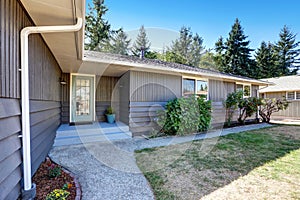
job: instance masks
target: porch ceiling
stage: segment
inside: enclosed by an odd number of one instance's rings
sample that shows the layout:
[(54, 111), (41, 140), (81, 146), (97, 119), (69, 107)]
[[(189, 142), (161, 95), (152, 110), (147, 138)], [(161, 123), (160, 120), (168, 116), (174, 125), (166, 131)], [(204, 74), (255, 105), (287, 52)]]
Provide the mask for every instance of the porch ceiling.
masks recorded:
[[(43, 26), (66, 25), (71, 25), (76, 24), (76, 18), (81, 17), (84, 21), (85, 11), (85, 0), (21, 0), (21, 2), (34, 22), (36, 26)], [(84, 34), (84, 26), (79, 32), (73, 33), (53, 33), (41, 34), (56, 59), (61, 68), (65, 72), (69, 72), (79, 68), (82, 62)]]

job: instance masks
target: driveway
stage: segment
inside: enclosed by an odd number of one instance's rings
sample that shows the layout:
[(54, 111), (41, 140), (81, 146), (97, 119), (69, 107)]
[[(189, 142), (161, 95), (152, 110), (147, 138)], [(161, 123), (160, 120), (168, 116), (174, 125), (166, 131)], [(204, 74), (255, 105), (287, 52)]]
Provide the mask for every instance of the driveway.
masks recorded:
[(157, 138), (148, 140), (139, 138), (135, 138), (118, 141), (97, 142), (93, 143), (86, 143), (79, 145), (64, 146), (58, 147), (53, 147), (49, 155), (53, 161), (61, 165), (70, 171), (73, 172), (80, 182), (82, 189), (82, 200), (97, 200), (101, 199), (110, 200), (150, 200), (154, 199), (153, 193), (146, 179), (137, 167), (134, 155), (134, 150), (170, 145), (186, 142), (194, 140), (199, 140), (207, 138), (216, 138), (220, 136), (249, 130), (253, 130), (271, 126), (271, 125), (263, 123), (262, 124), (258, 124), (219, 130), (213, 130), (206, 134), (201, 134), (178, 137), (171, 137)]

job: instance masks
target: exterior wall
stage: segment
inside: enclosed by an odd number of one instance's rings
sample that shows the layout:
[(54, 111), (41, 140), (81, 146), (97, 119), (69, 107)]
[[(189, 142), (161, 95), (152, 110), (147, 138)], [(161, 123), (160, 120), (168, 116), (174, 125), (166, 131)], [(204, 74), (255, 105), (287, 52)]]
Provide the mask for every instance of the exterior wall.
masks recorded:
[(231, 82), (227, 82), (218, 80), (211, 80), (210, 78), (209, 83), (208, 89), (209, 91), (209, 100), (213, 101), (214, 102), (222, 102), (225, 100), (226, 100), (228, 94), (234, 92), (235, 90), (235, 83)]
[(124, 123), (128, 125), (129, 125), (129, 108), (130, 90), (130, 71), (129, 71), (126, 73), (120, 78), (119, 83), (119, 96), (120, 102), (119, 100), (120, 105), (119, 112), (119, 120)]
[(182, 96), (182, 80), (181, 76), (177, 76), (171, 75), (161, 74), (145, 72), (130, 71), (130, 92), (129, 115), (129, 123), (130, 129), (135, 136), (140, 135), (147, 133), (152, 130), (157, 128), (159, 128), (155, 126), (154, 120), (157, 115), (156, 112), (158, 110), (162, 110), (165, 103), (170, 100), (178, 97)]
[[(290, 99), (288, 108), (285, 110), (274, 113), (272, 115), (273, 118), (300, 118), (300, 100), (291, 100)], [(269, 92), (271, 93), (266, 93), (265, 97), (268, 98), (286, 98), (286, 92)]]
[[(20, 32), (23, 27), (28, 26), (33, 26), (32, 22), (17, 0), (0, 0), (0, 63), (0, 110), (0, 170), (0, 199), (16, 199), (20, 193), (21, 167), (21, 141), (18, 135), (21, 134), (21, 119), (20, 102), (21, 86), (20, 73), (18, 69), (20, 66)], [(30, 75), (29, 79), (30, 85), (30, 102), (31, 134), (31, 144), (32, 172), (34, 173), (49, 151), (53, 143), (57, 128), (60, 123), (60, 86), (59, 79), (61, 71), (55, 59), (40, 35), (36, 34), (29, 37), (29, 69)]]

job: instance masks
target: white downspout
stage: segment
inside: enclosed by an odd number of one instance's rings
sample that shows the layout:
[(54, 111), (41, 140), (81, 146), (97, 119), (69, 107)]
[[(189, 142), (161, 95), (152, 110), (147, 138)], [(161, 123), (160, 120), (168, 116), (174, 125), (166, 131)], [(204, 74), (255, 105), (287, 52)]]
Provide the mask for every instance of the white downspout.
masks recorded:
[(30, 139), (30, 119), (29, 96), (29, 77), (28, 54), (28, 38), (30, 34), (37, 33), (42, 33), (65, 32), (74, 32), (78, 31), (82, 28), (83, 22), (82, 18), (78, 18), (76, 25), (56, 26), (46, 26), (26, 27), (22, 29), (21, 34), (21, 90), (22, 122), (22, 132), (23, 154), (23, 162), (24, 190), (26, 191), (32, 189), (31, 174), (31, 160)]

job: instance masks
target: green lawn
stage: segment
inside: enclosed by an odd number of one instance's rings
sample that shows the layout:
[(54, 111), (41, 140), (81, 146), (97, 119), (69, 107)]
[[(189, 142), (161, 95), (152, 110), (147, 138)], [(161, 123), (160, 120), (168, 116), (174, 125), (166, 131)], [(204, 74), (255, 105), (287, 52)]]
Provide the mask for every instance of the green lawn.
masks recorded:
[(139, 166), (148, 180), (154, 191), (156, 199), (215, 199), (300, 199), (300, 126), (275, 126), (277, 127), (268, 128), (236, 134), (229, 135), (222, 137), (158, 148), (148, 149), (136, 152), (136, 158)]

